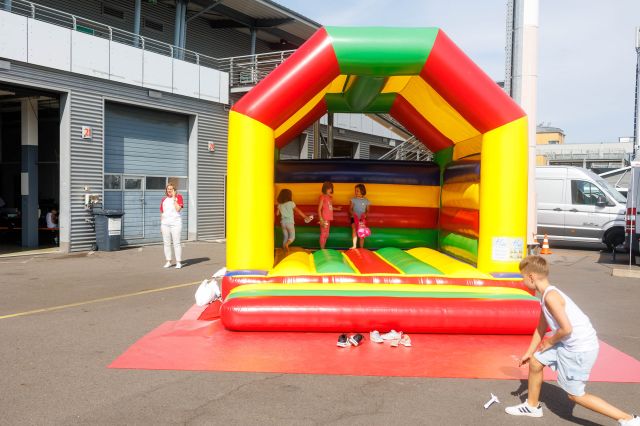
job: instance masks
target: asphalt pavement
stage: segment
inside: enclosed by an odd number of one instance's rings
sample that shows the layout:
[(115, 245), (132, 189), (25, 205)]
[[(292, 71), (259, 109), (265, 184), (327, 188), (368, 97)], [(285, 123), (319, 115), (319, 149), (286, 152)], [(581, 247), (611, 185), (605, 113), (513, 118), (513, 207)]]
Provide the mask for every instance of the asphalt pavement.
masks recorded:
[[(395, 424), (454, 425), (506, 425), (617, 424), (571, 403), (555, 383), (544, 384), (542, 398), (545, 409), (544, 419), (513, 418), (503, 413), (504, 406), (517, 403), (525, 385), (519, 381), (245, 373), (122, 370), (108, 369), (108, 365), (134, 342), (166, 320), (177, 320), (193, 304), (196, 285), (224, 265), (224, 244), (195, 242), (184, 245), (186, 265), (182, 270), (163, 269), (162, 246), (147, 246), (117, 251), (0, 258), (0, 424), (15, 425), (131, 424), (232, 425), (316, 425), (320, 424), (379, 425)], [(567, 292), (590, 316), (602, 340), (640, 360), (640, 279), (613, 277), (610, 255), (593, 250), (555, 249), (549, 259), (552, 264), (551, 281)], [(586, 389), (627, 411), (640, 412), (640, 384), (590, 383)], [(493, 392), (502, 401), (485, 411), (482, 406)], [(618, 267), (624, 267), (624, 259), (618, 259)]]

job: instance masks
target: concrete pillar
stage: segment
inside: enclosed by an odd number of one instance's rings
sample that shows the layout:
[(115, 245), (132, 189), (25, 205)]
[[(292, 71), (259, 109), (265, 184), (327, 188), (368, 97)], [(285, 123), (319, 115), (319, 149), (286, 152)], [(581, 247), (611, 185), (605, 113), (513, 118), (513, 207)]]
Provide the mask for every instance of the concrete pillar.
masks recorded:
[(250, 49), (250, 55), (255, 55), (256, 53), (256, 47), (257, 31), (255, 27), (251, 27), (250, 32), (251, 36)]
[(320, 124), (318, 120), (314, 122), (313, 127), (313, 159), (320, 159), (321, 157), (321, 152), (320, 129)]
[[(134, 25), (133, 32), (136, 36), (140, 35), (140, 31), (141, 9), (141, 0), (135, 0), (134, 11)], [(138, 36), (134, 40), (134, 46), (138, 48), (139, 42)]]
[(175, 22), (174, 29), (174, 43), (173, 41), (174, 46), (180, 46), (180, 42), (182, 22), (182, 12), (183, 4), (181, 0), (176, 0)]
[(333, 157), (334, 135), (334, 129), (333, 125), (334, 121), (334, 114), (332, 113), (328, 113), (327, 116), (328, 117), (327, 124), (328, 122), (327, 131), (327, 142), (328, 154), (328, 158), (332, 158)]
[(259, 79), (257, 69), (257, 58), (255, 57), (256, 53), (256, 45), (257, 31), (255, 27), (251, 27), (250, 32), (250, 55), (253, 55), (252, 62), (252, 80), (253, 84), (257, 84)]
[[(183, 49), (187, 48), (186, 47), (186, 27), (187, 29), (186, 17), (188, 1), (183, 1), (182, 11), (181, 16), (181, 25), (180, 40), (180, 44), (179, 46)], [(184, 52), (181, 52), (181, 58), (184, 58)]]
[(21, 146), (22, 150), (21, 171), (21, 196), (22, 236), (22, 246), (27, 247), (38, 247), (38, 222), (39, 218), (38, 213), (38, 103), (37, 98), (26, 98), (21, 101)]

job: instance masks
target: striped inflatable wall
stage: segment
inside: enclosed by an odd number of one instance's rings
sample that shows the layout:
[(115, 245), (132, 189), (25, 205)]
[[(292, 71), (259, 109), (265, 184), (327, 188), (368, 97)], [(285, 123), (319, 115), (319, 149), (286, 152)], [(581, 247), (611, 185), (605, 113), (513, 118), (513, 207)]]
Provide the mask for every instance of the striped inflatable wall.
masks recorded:
[[(391, 247), (406, 249), (417, 247), (438, 248), (438, 218), (440, 203), (440, 168), (436, 163), (350, 160), (297, 160), (277, 162), (275, 170), (275, 196), (284, 188), (292, 190), (294, 203), (307, 215), (314, 215), (315, 219), (307, 225), (300, 216), (296, 215), (296, 239), (293, 245), (308, 248), (319, 248), (318, 204), (323, 182), (330, 181), (334, 184), (333, 206), (342, 210), (334, 210), (334, 218), (326, 248), (347, 249), (352, 243), (352, 232), (349, 213), (350, 200), (354, 195), (354, 185), (361, 183), (365, 185), (371, 206), (367, 221), (372, 235), (365, 239), (365, 247), (372, 249)], [(274, 217), (276, 247), (282, 246), (282, 235), (279, 218)], [(274, 214), (278, 203), (274, 199)]]
[(439, 249), (444, 252), (462, 260), (476, 264), (478, 259), (478, 247), (480, 204), (480, 161), (455, 161), (447, 165), (444, 171), (443, 176), (440, 216)]

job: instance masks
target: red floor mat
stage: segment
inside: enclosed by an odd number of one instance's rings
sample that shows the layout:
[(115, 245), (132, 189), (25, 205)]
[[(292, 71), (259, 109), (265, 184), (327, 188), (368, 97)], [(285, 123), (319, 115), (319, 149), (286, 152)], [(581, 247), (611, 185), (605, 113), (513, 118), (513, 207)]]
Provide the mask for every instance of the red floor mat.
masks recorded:
[[(456, 335), (411, 334), (413, 346), (392, 348), (389, 343), (379, 344), (370, 342), (368, 338), (358, 347), (340, 348), (336, 346), (338, 333), (254, 332), (228, 332), (218, 320), (206, 321), (183, 318), (179, 321), (168, 321), (138, 341), (112, 363), (108, 368), (174, 370), (189, 370), (350, 375), (503, 379), (526, 379), (527, 368), (517, 368), (516, 359), (527, 349), (530, 336)], [(600, 355), (591, 375), (590, 381), (640, 383), (640, 362), (601, 341)], [(545, 379), (554, 380), (555, 374), (546, 368)], [(193, 310), (189, 310), (191, 318), (198, 313)]]

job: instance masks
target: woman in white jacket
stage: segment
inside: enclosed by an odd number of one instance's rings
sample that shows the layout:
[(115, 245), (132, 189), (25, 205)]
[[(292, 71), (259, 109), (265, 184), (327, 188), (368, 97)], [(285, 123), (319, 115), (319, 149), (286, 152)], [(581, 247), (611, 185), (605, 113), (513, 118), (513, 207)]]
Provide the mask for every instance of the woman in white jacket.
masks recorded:
[(173, 184), (169, 183), (165, 189), (166, 196), (162, 199), (160, 207), (161, 217), (161, 230), (163, 238), (164, 250), (166, 261), (164, 268), (169, 268), (171, 265), (172, 252), (171, 254), (171, 244), (173, 241), (173, 248), (176, 261), (175, 269), (180, 269), (182, 266), (182, 253), (180, 239), (182, 227), (181, 212), (184, 206), (183, 198), (176, 190)]

